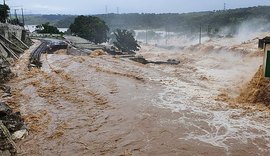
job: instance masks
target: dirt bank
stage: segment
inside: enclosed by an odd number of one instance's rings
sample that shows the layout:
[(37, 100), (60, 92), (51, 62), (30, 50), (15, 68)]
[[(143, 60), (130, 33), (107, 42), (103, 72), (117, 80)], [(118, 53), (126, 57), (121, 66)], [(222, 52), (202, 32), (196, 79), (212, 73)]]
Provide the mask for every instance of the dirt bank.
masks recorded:
[(259, 103), (267, 105), (265, 106), (270, 106), (270, 80), (266, 78), (264, 78), (263, 73), (263, 68), (261, 65), (260, 67), (256, 74), (255, 74), (253, 78), (242, 91), (238, 99), (239, 102), (246, 103)]

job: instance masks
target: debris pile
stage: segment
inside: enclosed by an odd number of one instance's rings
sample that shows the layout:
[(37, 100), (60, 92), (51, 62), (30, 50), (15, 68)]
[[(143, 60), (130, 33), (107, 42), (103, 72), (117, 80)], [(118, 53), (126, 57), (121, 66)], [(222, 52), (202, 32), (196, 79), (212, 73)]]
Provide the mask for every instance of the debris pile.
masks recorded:
[(11, 138), (11, 134), (10, 133), (3, 123), (2, 122), (1, 120), (0, 122), (0, 155), (16, 155), (17, 152), (15, 143), (14, 142)]
[(0, 155), (3, 155), (9, 153), (9, 155), (15, 155), (17, 150), (16, 151), (16, 146), (14, 140), (21, 139), (26, 135), (27, 135), (27, 129), (22, 118), (20, 113), (19, 112), (15, 112), (15, 114), (10, 107), (4, 103), (2, 102), (0, 102)]
[[(14, 141), (18, 139), (22, 139), (28, 132), (20, 113), (18, 112), (13, 112), (13, 111), (6, 103), (2, 102), (0, 102), (0, 155), (15, 155), (17, 150), (16, 151), (16, 146)], [(2, 98), (12, 97), (11, 96), (11, 89), (9, 86), (1, 85), (0, 87)]]
[[(22, 27), (5, 23), (0, 23), (0, 29), (1, 27), (0, 36), (0, 98), (6, 101), (9, 101), (5, 98), (11, 98), (11, 88), (8, 86), (2, 85), (11, 79), (14, 75), (11, 70), (10, 66), (15, 60), (19, 59), (19, 56), (27, 49), (28, 49), (32, 42), (28, 35), (29, 35), (27, 31)], [(0, 156), (12, 155), (16, 155), (17, 149), (14, 141), (18, 139), (22, 139), (27, 133), (27, 129), (22, 118), (20, 113), (14, 111), (5, 103), (0, 101)]]
[(130, 58), (130, 60), (143, 64), (150, 64), (148, 63), (157, 64), (163, 64), (176, 65), (180, 64), (180, 61), (173, 59), (169, 59), (166, 61), (149, 61), (142, 57), (143, 56), (138, 56), (136, 57)]
[(238, 96), (238, 101), (242, 103), (261, 103), (267, 105), (265, 106), (270, 106), (270, 79), (268, 79), (264, 78), (263, 73), (263, 67), (261, 66), (253, 78), (249, 83), (245, 89), (243, 89), (239, 97)]
[(143, 64), (146, 64), (150, 62), (141, 56), (136, 56), (138, 57), (130, 58), (130, 60)]

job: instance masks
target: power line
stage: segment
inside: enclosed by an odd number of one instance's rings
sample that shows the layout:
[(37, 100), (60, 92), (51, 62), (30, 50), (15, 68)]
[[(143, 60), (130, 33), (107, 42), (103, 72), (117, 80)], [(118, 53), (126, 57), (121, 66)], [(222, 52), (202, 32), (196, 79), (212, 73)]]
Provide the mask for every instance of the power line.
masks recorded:
[(24, 6), (8, 6), (11, 8), (22, 8)]

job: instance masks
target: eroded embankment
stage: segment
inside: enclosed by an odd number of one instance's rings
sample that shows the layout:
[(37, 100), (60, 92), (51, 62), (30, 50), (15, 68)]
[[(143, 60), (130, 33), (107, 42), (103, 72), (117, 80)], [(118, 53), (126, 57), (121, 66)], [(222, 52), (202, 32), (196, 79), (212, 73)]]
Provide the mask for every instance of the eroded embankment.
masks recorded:
[(261, 65), (259, 69), (257, 72), (254, 76), (253, 78), (242, 91), (238, 99), (239, 102), (244, 103), (258, 103), (263, 104), (267, 106), (270, 106), (270, 81), (268, 78), (264, 78), (263, 73), (263, 68)]

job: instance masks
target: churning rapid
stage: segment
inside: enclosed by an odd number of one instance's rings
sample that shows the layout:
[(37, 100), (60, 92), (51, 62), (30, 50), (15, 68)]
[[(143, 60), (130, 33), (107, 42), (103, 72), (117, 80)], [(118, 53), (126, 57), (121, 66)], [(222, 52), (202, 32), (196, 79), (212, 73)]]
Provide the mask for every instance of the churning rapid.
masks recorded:
[(221, 38), (213, 40), (207, 39), (202, 45), (183, 45), (180, 41), (174, 40), (174, 47), (160, 47), (156, 45), (143, 45), (137, 55), (141, 55), (149, 60), (156, 61), (165, 61), (169, 59), (180, 60), (180, 65), (161, 65), (151, 64), (143, 65), (125, 58), (115, 57), (109, 55), (91, 56), (76, 56), (66, 55), (64, 50), (53, 54), (46, 54), (42, 55), (43, 68), (27, 71), (27, 61), (32, 50), (41, 43), (37, 42), (25, 53), (19, 63), (13, 70), (18, 73), (18, 77), (11, 81), (9, 85), (15, 88), (14, 95), (8, 104), (18, 103), (21, 111), (30, 128), (30, 135), (18, 144), (19, 155), (180, 155), (269, 155), (270, 139), (269, 112), (267, 108), (261, 105), (239, 104), (238, 97), (245, 86), (252, 78), (262, 63), (262, 52), (257, 49), (257, 38), (253, 37), (242, 42), (237, 42), (232, 38)]

